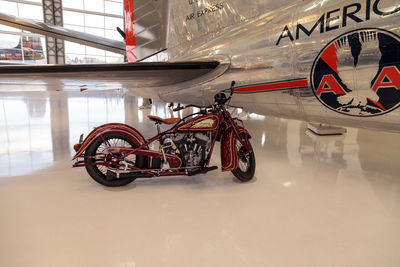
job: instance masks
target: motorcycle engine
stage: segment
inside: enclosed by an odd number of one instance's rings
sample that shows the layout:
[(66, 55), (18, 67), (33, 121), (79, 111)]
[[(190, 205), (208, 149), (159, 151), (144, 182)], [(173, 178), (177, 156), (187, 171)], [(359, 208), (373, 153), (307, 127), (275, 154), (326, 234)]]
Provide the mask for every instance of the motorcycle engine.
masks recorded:
[(180, 133), (165, 135), (163, 141), (163, 148), (165, 153), (179, 156), (182, 161), (182, 167), (195, 167), (202, 166), (207, 158), (211, 145), (211, 132), (200, 132), (196, 133)]

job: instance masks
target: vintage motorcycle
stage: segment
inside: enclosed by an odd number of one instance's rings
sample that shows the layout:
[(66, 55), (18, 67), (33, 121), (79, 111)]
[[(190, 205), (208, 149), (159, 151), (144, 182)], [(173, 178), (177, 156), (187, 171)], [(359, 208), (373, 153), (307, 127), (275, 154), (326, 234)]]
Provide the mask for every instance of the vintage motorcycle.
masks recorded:
[[(85, 167), (90, 176), (97, 182), (105, 186), (113, 187), (126, 185), (138, 178), (148, 178), (165, 176), (186, 175), (190, 176), (218, 169), (218, 167), (209, 165), (215, 142), (220, 140), (221, 146), (221, 159), (222, 171), (231, 171), (239, 180), (244, 182), (252, 179), (255, 172), (255, 155), (249, 140), (251, 136), (244, 127), (242, 121), (236, 118), (232, 118), (225, 105), (233, 95), (235, 82), (233, 81), (230, 88), (230, 96), (226, 97), (226, 93), (218, 93), (214, 98), (216, 104), (205, 107), (201, 107), (194, 105), (183, 106), (179, 105), (172, 111), (178, 111), (190, 107), (200, 107), (200, 112), (189, 115), (182, 119), (178, 118), (164, 119), (154, 116), (148, 116), (150, 120), (155, 122), (158, 132), (156, 136), (147, 140), (135, 129), (127, 125), (116, 123), (106, 124), (96, 128), (83, 141), (83, 135), (74, 147), (76, 154), (72, 160), (77, 160), (72, 167)], [(159, 140), (159, 151), (150, 150), (149, 145)], [(161, 132), (160, 124), (173, 125), (171, 129)]]

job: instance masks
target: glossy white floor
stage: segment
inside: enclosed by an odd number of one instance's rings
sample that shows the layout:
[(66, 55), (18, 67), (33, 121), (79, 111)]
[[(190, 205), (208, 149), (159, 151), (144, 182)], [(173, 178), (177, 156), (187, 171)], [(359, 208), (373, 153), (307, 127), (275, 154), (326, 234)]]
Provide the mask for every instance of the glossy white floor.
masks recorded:
[[(345, 136), (319, 137), (307, 132), (305, 123), (253, 115), (244, 122), (252, 134), (257, 161), (256, 178), (251, 183), (241, 184), (231, 174), (218, 171), (194, 177), (176, 177), (137, 181), (124, 188), (105, 188), (94, 182), (83, 169), (71, 169), (71, 148), (82, 132), (86, 134), (95, 126), (108, 122), (125, 122), (136, 127), (148, 137), (157, 131), (146, 119), (149, 110), (137, 111), (142, 98), (124, 97), (118, 93), (88, 92), (69, 94), (54, 91), (54, 93), (0, 94), (0, 266), (10, 267), (25, 266), (288, 266), (400, 266), (400, 135), (373, 131), (349, 129)], [(169, 116), (164, 104), (157, 103), (150, 112), (161, 116)], [(218, 148), (212, 162), (219, 165)]]

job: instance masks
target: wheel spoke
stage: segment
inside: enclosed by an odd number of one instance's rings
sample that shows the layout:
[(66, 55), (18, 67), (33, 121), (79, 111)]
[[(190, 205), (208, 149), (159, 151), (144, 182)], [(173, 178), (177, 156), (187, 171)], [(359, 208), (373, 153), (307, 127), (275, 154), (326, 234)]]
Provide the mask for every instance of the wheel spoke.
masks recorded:
[[(110, 171), (119, 174), (125, 174), (134, 171), (128, 167), (131, 166), (135, 166), (136, 160), (136, 155), (134, 154), (126, 156), (126, 154), (121, 152), (118, 148), (136, 148), (135, 143), (128, 137), (121, 133), (117, 132), (110, 132), (101, 135), (92, 142), (85, 151), (85, 158), (86, 168), (90, 176), (97, 182), (106, 186), (122, 186), (132, 182), (136, 178), (128, 176), (123, 176), (115, 175), (116, 179), (107, 179), (107, 172)], [(112, 154), (109, 150), (114, 148), (116, 148)], [(125, 170), (128, 164), (127, 170)]]
[[(119, 138), (115, 138), (105, 139), (102, 137), (103, 142), (99, 145), (96, 151), (95, 161), (102, 161), (106, 163), (111, 161), (109, 160), (111, 160), (110, 156), (107, 157), (104, 153), (104, 152), (107, 148), (120, 147), (128, 148), (132, 148), (131, 144), (125, 140)], [(104, 175), (106, 175), (108, 170), (111, 169), (115, 171), (116, 167), (101, 165), (96, 165), (96, 168)], [(130, 164), (134, 164), (136, 161), (136, 155), (131, 154), (126, 157), (126, 159)], [(117, 156), (122, 156), (120, 155), (114, 155)]]
[(236, 140), (236, 145), (237, 153), (239, 157), (238, 164), (239, 169), (243, 172), (247, 172), (249, 170), (250, 166), (250, 159), (249, 155), (245, 156), (239, 156), (243, 154), (243, 151), (245, 148), (240, 142), (239, 140)]

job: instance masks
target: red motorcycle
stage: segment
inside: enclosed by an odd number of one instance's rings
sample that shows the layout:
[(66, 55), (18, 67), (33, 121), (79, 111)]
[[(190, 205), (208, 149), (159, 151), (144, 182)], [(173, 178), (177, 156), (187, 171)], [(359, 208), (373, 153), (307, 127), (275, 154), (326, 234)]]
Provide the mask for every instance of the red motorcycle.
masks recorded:
[[(137, 178), (148, 178), (165, 176), (186, 175), (190, 176), (218, 169), (218, 167), (209, 165), (215, 142), (220, 140), (221, 146), (221, 155), (222, 171), (231, 171), (239, 180), (244, 182), (252, 179), (255, 172), (255, 156), (249, 140), (251, 136), (244, 127), (242, 121), (236, 118), (232, 118), (224, 105), (231, 99), (235, 82), (233, 81), (231, 85), (229, 98), (225, 93), (218, 93), (215, 97), (215, 104), (207, 107), (201, 107), (194, 105), (183, 106), (179, 105), (172, 110), (177, 111), (190, 107), (199, 107), (200, 111), (182, 119), (178, 118), (164, 119), (149, 115), (150, 120), (155, 122), (158, 132), (156, 136), (147, 141), (136, 129), (124, 124), (112, 123), (95, 128), (83, 142), (83, 134), (78, 144), (73, 147), (77, 153), (72, 160), (76, 160), (74, 167), (85, 167), (90, 176), (100, 184), (111, 187), (127, 185)], [(160, 145), (158, 151), (150, 150), (149, 145), (158, 140)], [(174, 125), (170, 129), (164, 132), (160, 131), (160, 124)]]

